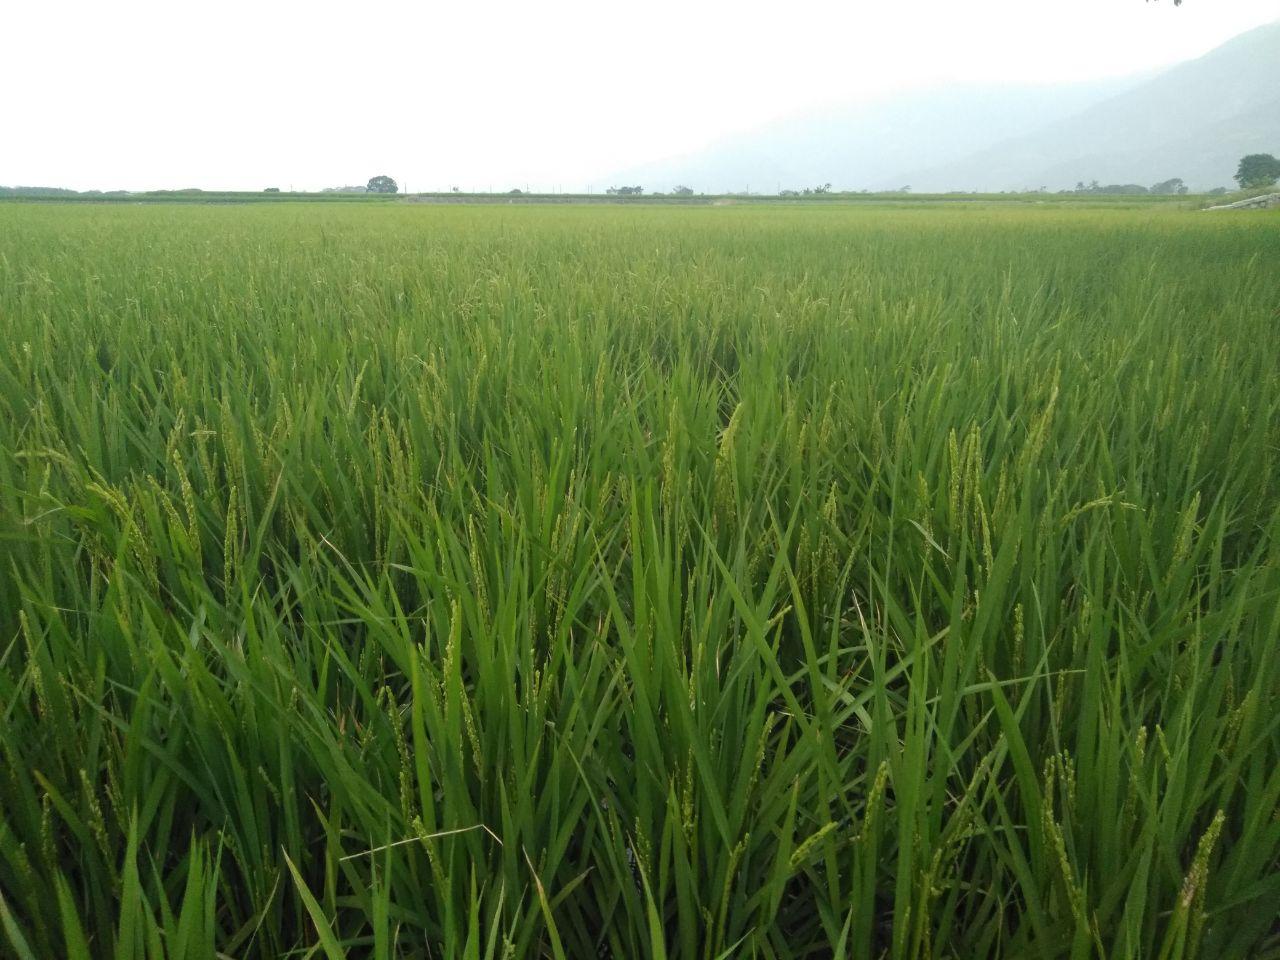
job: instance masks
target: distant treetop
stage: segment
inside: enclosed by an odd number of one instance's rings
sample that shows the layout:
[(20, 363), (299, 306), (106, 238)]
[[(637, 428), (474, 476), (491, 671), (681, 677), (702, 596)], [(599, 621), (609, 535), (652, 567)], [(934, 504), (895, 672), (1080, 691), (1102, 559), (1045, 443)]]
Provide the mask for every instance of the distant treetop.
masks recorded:
[(1243, 189), (1255, 189), (1273, 186), (1280, 178), (1280, 160), (1270, 154), (1250, 154), (1240, 160), (1237, 172), (1234, 177)]

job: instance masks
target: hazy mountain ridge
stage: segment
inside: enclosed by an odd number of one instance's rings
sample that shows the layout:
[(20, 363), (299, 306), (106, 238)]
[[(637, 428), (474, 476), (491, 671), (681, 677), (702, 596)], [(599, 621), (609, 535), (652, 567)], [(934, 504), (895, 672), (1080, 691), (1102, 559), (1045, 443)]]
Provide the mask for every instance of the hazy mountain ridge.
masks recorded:
[(1050, 189), (1070, 188), (1079, 180), (1148, 183), (1174, 176), (1182, 177), (1194, 190), (1229, 185), (1240, 157), (1248, 152), (1280, 152), (1280, 22), (1241, 35), (1198, 59), (1178, 65), (1149, 80), (1037, 132), (1000, 142), (963, 160), (915, 170), (914, 182), (923, 189), (989, 190), (1046, 187)]
[(719, 140), (702, 151), (643, 164), (612, 175), (609, 182), (642, 184), (650, 190), (667, 190), (680, 183), (704, 192), (772, 192), (779, 188), (797, 188), (829, 182), (837, 189), (873, 188), (919, 166), (922, 156), (947, 162), (958, 161), (998, 140), (1044, 126), (1131, 87), (1140, 80), (1127, 78), (1050, 87), (971, 85), (915, 92), (869, 103), (829, 107), (775, 120), (761, 127)]
[(653, 191), (683, 183), (705, 192), (743, 191), (766, 192), (830, 182), (835, 189), (892, 189), (908, 185), (923, 191), (974, 190), (1069, 189), (1079, 181), (1149, 183), (1181, 176), (1195, 190), (1229, 185), (1239, 157), (1249, 152), (1280, 152), (1280, 25), (1279, 21), (1241, 35), (1201, 57), (1154, 74), (1088, 83), (1047, 86), (960, 86), (914, 93), (871, 104), (829, 108), (775, 121), (688, 155), (641, 165), (614, 175), (611, 182), (641, 184)]

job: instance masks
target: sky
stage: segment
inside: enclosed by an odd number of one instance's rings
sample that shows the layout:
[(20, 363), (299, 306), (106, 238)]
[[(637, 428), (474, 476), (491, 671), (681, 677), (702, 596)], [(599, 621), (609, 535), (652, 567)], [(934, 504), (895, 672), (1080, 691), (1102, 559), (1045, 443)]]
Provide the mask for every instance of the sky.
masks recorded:
[(830, 103), (868, 101), (911, 90), (956, 83), (1052, 83), (1128, 75), (1192, 59), (1247, 29), (1280, 19), (1280, 0), (1086, 0), (789, 0), (784, 4), (737, 0), (656, 0), (639, 6), (587, 0), (332, 3), (327, 0), (116, 0), (4, 0), (0, 19), (0, 183), (93, 189), (321, 189), (390, 174), (407, 190), (603, 190), (608, 172), (688, 151), (771, 119)]

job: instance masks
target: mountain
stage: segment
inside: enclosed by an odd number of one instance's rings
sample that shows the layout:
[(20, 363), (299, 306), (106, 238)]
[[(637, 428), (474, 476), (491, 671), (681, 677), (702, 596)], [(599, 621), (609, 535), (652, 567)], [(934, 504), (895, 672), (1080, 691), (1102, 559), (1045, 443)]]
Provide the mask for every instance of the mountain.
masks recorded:
[[(720, 140), (701, 151), (637, 166), (606, 178), (612, 183), (641, 184), (648, 190), (667, 190), (684, 183), (702, 192), (772, 192), (779, 188), (798, 188), (831, 182), (836, 189), (858, 189), (881, 186), (917, 166), (924, 155), (941, 162), (959, 161), (974, 152), (1052, 120), (1064, 118), (1133, 86), (1139, 80), (1125, 79), (1068, 85), (1003, 87), (970, 85), (916, 92), (866, 104), (842, 105), (782, 118), (755, 129)], [(893, 187), (911, 183), (899, 179)]]
[(1053, 189), (1069, 188), (1079, 181), (1150, 183), (1177, 175), (1194, 190), (1229, 185), (1240, 156), (1256, 152), (1280, 153), (1280, 25), (1279, 21), (1237, 37), (1200, 58), (1170, 69), (1138, 85), (1039, 130), (1004, 140), (959, 161), (943, 161), (907, 175), (914, 186), (927, 190), (991, 190), (1046, 187)]
[(1280, 26), (1279, 22), (1245, 33), (1201, 57), (1156, 74), (1078, 84), (1038, 86), (958, 86), (918, 92), (870, 104), (833, 107), (779, 120), (717, 142), (698, 152), (638, 166), (608, 178), (612, 183), (637, 183), (656, 191), (684, 183), (702, 192), (769, 191), (831, 183), (835, 189), (895, 189), (909, 184), (916, 191), (1051, 189), (1071, 188), (1078, 181), (1150, 183), (1178, 176), (1194, 189), (1229, 185), (1240, 155), (1253, 152), (1280, 153)]

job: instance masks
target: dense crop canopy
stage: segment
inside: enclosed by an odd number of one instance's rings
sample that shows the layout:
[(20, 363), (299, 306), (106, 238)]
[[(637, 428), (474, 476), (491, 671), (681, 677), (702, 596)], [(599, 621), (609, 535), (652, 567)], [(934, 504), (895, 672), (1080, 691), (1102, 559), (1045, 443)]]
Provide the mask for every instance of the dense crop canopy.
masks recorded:
[(293, 206), (0, 207), (0, 955), (26, 957), (368, 956), (617, 958), (1276, 957), (1280, 882), (1280, 477), (1280, 219), (1175, 210), (831, 207), (820, 209)]

